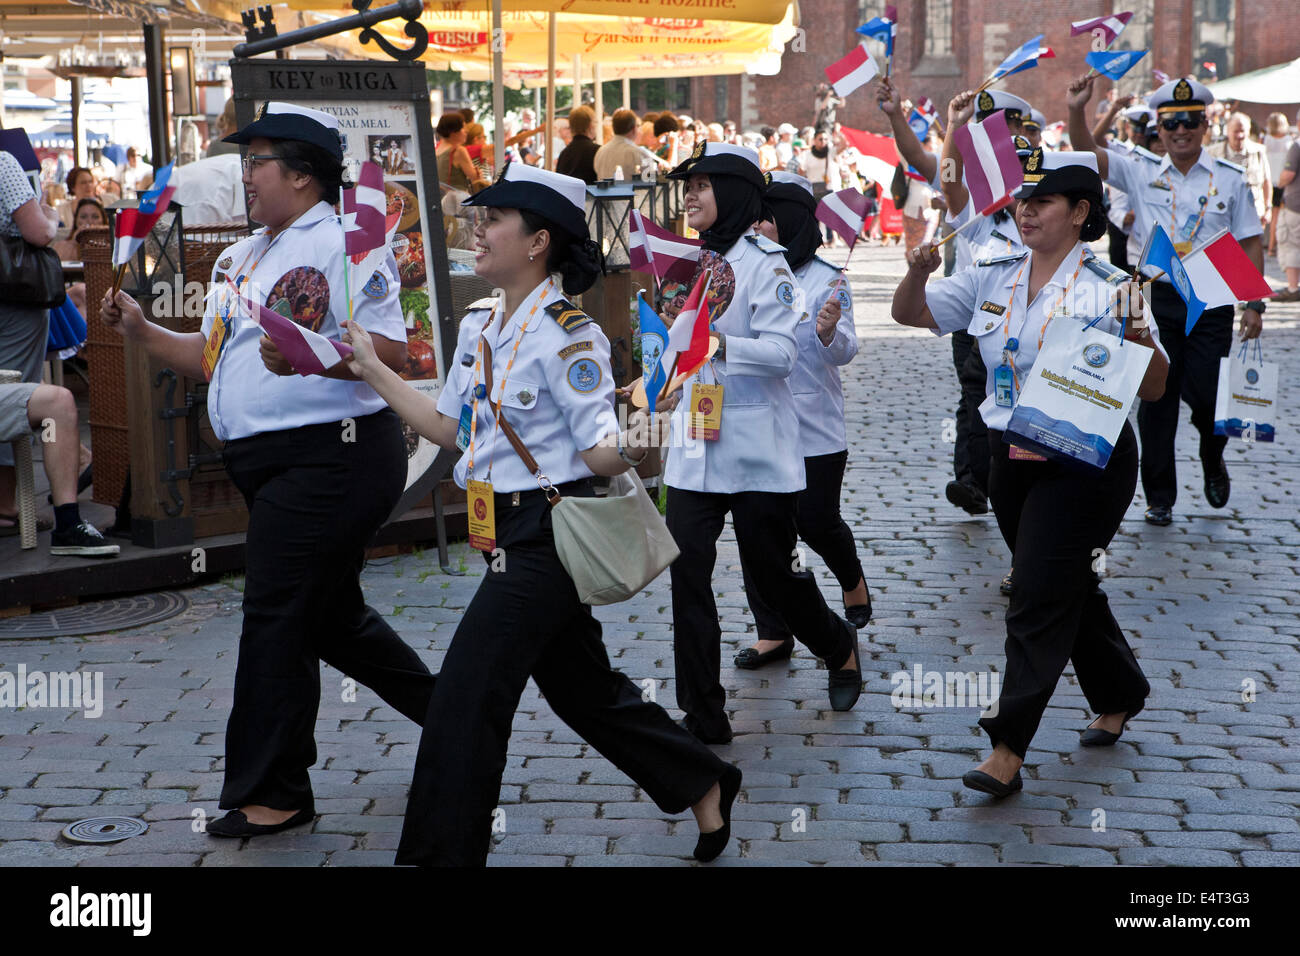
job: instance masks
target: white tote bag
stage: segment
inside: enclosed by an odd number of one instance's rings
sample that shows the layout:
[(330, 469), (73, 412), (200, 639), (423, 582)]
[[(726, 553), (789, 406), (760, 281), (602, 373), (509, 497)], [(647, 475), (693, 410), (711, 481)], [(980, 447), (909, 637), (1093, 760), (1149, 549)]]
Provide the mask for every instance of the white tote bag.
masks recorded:
[(612, 604), (628, 599), (653, 581), (680, 553), (664, 521), (635, 472), (630, 470), (611, 478), (607, 497), (562, 497), (551, 509), (553, 535), (558, 556), (573, 580), (582, 603), (592, 605)]
[(1249, 443), (1254, 441), (1271, 442), (1275, 441), (1275, 416), (1278, 382), (1278, 366), (1274, 363), (1265, 363), (1262, 358), (1262, 348), (1256, 338), (1252, 357), (1248, 357), (1248, 343), (1243, 342), (1237, 356), (1221, 357), (1215, 411), (1215, 434), (1223, 436), (1241, 438)]
[(1133, 343), (1125, 343), (1121, 336), (1063, 316), (1052, 321), (1005, 430), (1008, 440), (1054, 459), (1076, 460), (1104, 470), (1152, 357), (1153, 349)]

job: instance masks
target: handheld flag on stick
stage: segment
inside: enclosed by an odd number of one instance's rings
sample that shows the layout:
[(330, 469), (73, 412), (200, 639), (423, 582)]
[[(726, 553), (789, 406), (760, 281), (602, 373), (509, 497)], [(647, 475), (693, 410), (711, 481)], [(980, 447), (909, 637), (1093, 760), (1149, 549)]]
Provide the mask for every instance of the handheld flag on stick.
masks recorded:
[(938, 111), (929, 97), (921, 96), (915, 103), (916, 110), (931, 124), (937, 124), (942, 132), (943, 125), (939, 118)]
[(1036, 66), (1040, 58), (1053, 58), (1055, 54), (1049, 47), (1040, 46), (1045, 36), (1040, 34), (1018, 48), (1004, 59), (977, 91), (982, 91), (995, 82), (1007, 76)]
[(914, 108), (911, 113), (908, 120), (908, 125), (920, 141), (924, 143), (928, 135), (930, 127), (933, 121), (933, 117), (925, 114), (918, 108)]
[(1170, 78), (1168, 74), (1160, 70), (1153, 68), (1152, 73), (1158, 85), (1163, 85), (1169, 82)]
[(646, 300), (643, 292), (638, 291), (639, 324), (641, 348), (641, 361), (648, 412), (654, 413), (659, 395), (667, 381), (667, 373), (661, 361), (666, 353), (668, 337), (668, 330), (662, 320)]
[(878, 68), (865, 47), (859, 43), (848, 55), (824, 69), (825, 75), (838, 96), (845, 97), (872, 79), (878, 72)]
[(1225, 230), (1209, 240), (1203, 247), (1187, 255), (1182, 261), (1187, 275), (1208, 309), (1240, 302), (1261, 299), (1274, 295), (1274, 291), (1233, 236)]
[(876, 17), (859, 27), (856, 32), (861, 35), (872, 37), (883, 42), (886, 48), (886, 64), (885, 77), (888, 78), (892, 61), (893, 46), (897, 31), (898, 14), (895, 6), (887, 5), (883, 16)]
[(852, 247), (855, 243), (865, 223), (866, 213), (870, 202), (869, 197), (852, 187), (829, 193), (820, 200), (815, 211), (815, 218), (829, 227)]
[[(351, 346), (327, 338), (264, 306), (240, 295), (243, 305), (256, 324), (260, 326), (297, 373), (302, 376), (321, 373), (335, 366), (353, 351)], [(227, 280), (232, 289), (237, 288)]]
[(1091, 68), (1092, 73), (1103, 75), (1112, 80), (1117, 81), (1122, 77), (1140, 60), (1145, 56), (1148, 51), (1121, 51), (1117, 52), (1099, 51), (1090, 52), (1084, 58)]
[(979, 215), (986, 216), (1010, 204), (1013, 191), (1024, 182), (1024, 171), (1006, 122), (1005, 111), (997, 111), (981, 122), (969, 123), (954, 132), (956, 145), (963, 159), (970, 198)]
[(345, 281), (348, 304), (348, 319), (352, 319), (352, 276), (354, 272), (364, 277), (380, 268), (387, 256), (391, 241), (404, 212), (400, 207), (391, 215), (386, 214), (387, 202), (383, 184), (383, 172), (378, 164), (369, 161), (361, 165), (356, 186), (342, 192), (343, 224), (345, 243)]
[(1123, 30), (1133, 16), (1133, 12), (1124, 12), (1109, 16), (1105, 16), (1073, 22), (1071, 26), (1071, 36), (1098, 31), (1103, 32), (1106, 47), (1110, 46)]
[(116, 243), (113, 256), (113, 263), (116, 268), (112, 288), (113, 297), (119, 290), (126, 265), (136, 253), (168, 207), (176, 189), (168, 184), (174, 163), (169, 163), (158, 172), (152, 186), (140, 196), (137, 208), (118, 211), (115, 221), (115, 231)]
[(694, 274), (702, 247), (702, 241), (681, 237), (645, 218), (634, 208), (630, 213), (630, 266), (632, 270), (651, 273), (658, 281), (670, 280), (688, 282)]
[(666, 356), (671, 356), (673, 370), (679, 375), (689, 375), (701, 366), (707, 357), (709, 338), (709, 315), (707, 294), (711, 281), (711, 270), (706, 270), (698, 278), (685, 304), (679, 312), (668, 332)]
[[(1185, 333), (1189, 333), (1206, 307), (1206, 303), (1200, 299), (1169, 237), (1161, 226), (1156, 225), (1149, 235), (1138, 263), (1137, 273), (1154, 278), (1164, 273), (1169, 276), (1174, 287), (1187, 306)], [(1154, 269), (1154, 274), (1143, 270)]]

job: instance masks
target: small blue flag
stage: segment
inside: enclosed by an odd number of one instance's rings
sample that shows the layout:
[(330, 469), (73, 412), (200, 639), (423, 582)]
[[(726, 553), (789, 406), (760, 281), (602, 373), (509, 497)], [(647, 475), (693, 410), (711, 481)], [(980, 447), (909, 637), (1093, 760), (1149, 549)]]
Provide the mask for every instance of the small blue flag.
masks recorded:
[(886, 7), (885, 15), (876, 17), (857, 28), (856, 32), (861, 35), (872, 37), (885, 43), (887, 57), (892, 57), (894, 40), (897, 30), (898, 15), (895, 7), (891, 5)]
[(1148, 51), (1095, 51), (1087, 54), (1085, 60), (1096, 72), (1113, 80), (1119, 80), (1128, 70), (1145, 56)]
[(921, 142), (924, 144), (932, 123), (933, 117), (929, 117), (924, 114), (918, 109), (914, 108), (908, 120), (908, 124)]
[(157, 172), (152, 184), (147, 191), (139, 196), (138, 206), (140, 211), (150, 215), (156, 211), (155, 206), (166, 188), (174, 165), (174, 160)]
[(1161, 270), (1168, 275), (1174, 287), (1187, 306), (1185, 334), (1189, 334), (1206, 307), (1205, 302), (1198, 298), (1170, 238), (1161, 226), (1156, 225), (1149, 236), (1138, 265), (1139, 274), (1148, 266)]
[(652, 413), (656, 410), (657, 398), (666, 381), (667, 374), (661, 361), (668, 339), (668, 329), (651, 306), (646, 302), (643, 292), (638, 292), (640, 341), (641, 341), (641, 360), (646, 396), (648, 401), (647, 410)]
[(1037, 66), (1039, 58), (1049, 58), (1054, 57), (1053, 51), (1048, 47), (1040, 46), (1045, 36), (1040, 34), (1027, 42), (1007, 56), (991, 74), (990, 81), (996, 80), (1020, 71)]

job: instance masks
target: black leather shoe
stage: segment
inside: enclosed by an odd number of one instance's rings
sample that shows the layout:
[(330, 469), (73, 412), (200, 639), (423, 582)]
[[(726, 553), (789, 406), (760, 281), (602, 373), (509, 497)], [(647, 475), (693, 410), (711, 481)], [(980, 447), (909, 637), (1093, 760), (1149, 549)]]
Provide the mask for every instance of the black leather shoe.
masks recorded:
[(769, 651), (761, 652), (752, 647), (744, 648), (734, 657), (733, 661), (735, 666), (742, 669), (757, 669), (771, 662), (790, 659), (794, 648), (794, 640), (791, 636), (779, 646)]
[(991, 775), (977, 770), (972, 770), (963, 775), (962, 780), (964, 786), (970, 789), (989, 794), (997, 798), (1005, 797), (1023, 789), (1023, 782), (1019, 770), (1009, 783), (1004, 783)]
[(872, 606), (869, 599), (866, 604), (849, 606), (845, 606), (845, 615), (848, 620), (856, 629), (860, 629), (866, 626), (870, 621), (872, 617)]
[(690, 733), (705, 744), (716, 745), (723, 745), (731, 743), (733, 736), (728, 722), (724, 734), (709, 734), (697, 729), (689, 715), (677, 721), (678, 726)]
[(1125, 724), (1119, 733), (1113, 733), (1101, 728), (1088, 727), (1081, 735), (1081, 746), (1089, 747), (1112, 746), (1119, 740), (1127, 724)]
[(1158, 526), (1167, 526), (1171, 524), (1173, 519), (1172, 509), (1167, 506), (1152, 506), (1147, 508), (1144, 516), (1147, 523)]
[(1214, 509), (1221, 509), (1228, 503), (1230, 492), (1230, 479), (1226, 466), (1221, 459), (1218, 467), (1218, 471), (1213, 473), (1207, 471), (1205, 475), (1204, 493), (1207, 501)]
[(842, 712), (851, 710), (860, 697), (862, 685), (861, 658), (858, 648), (857, 628), (845, 620), (844, 625), (852, 635), (853, 656), (858, 664), (857, 669), (847, 669), (829, 670), (828, 675), (828, 693), (832, 710)]
[(730, 816), (732, 806), (741, 786), (742, 774), (738, 767), (728, 766), (719, 781), (720, 791), (720, 810), (723, 820), (723, 826), (717, 830), (700, 834), (693, 855), (699, 862), (710, 862), (719, 856), (729, 840), (730, 834)]
[(948, 483), (945, 490), (946, 496), (950, 503), (964, 510), (971, 515), (980, 515), (987, 514), (989, 509), (986, 494), (971, 484), (954, 480)]
[(282, 823), (270, 825), (261, 825), (250, 822), (244, 813), (238, 809), (230, 811), (223, 817), (208, 825), (206, 831), (211, 836), (230, 838), (251, 837), (271, 834), (311, 822), (315, 816), (314, 808), (309, 807), (300, 810)]
[(1014, 591), (1014, 585), (1012, 575), (1014, 571), (1009, 571), (1002, 579), (999, 586), (1000, 593), (1005, 596), (1011, 596)]

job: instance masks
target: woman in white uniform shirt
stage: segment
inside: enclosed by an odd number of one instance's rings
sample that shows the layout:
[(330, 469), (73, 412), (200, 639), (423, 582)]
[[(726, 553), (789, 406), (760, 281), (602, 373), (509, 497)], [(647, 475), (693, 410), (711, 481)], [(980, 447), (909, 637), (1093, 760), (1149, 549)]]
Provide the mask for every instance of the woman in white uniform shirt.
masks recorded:
[[(422, 735), (397, 860), (399, 864), (481, 866), (486, 860), (515, 710), (530, 675), (556, 714), (626, 774), (668, 814), (692, 808), (702, 831), (694, 856), (707, 862), (719, 854), (728, 840), (730, 809), (742, 775), (678, 726), (629, 679), (610, 667), (599, 623), (583, 603), (556, 552), (546, 486), (564, 496), (592, 496), (592, 475), (618, 475), (644, 457), (645, 427), (618, 430), (608, 341), (597, 324), (562, 297), (586, 291), (599, 271), (584, 219), (585, 183), (575, 178), (512, 162), (497, 182), (466, 202), (488, 208), (476, 232), (476, 273), (503, 291), (504, 299), (477, 302), (462, 321), (455, 356), (437, 404), (409, 387), (376, 357), (363, 328), (352, 330), (353, 366), (419, 433), (446, 448), (465, 448), (454, 479), (472, 494), (486, 482), (484, 505), (495, 517), (494, 541), (482, 542), (488, 571), (458, 626), (439, 673)], [(508, 423), (538, 463), (537, 475), (525, 465), (497, 421)]]
[(1019, 769), (1066, 662), (1072, 660), (1088, 705), (1101, 716), (1083, 733), (1082, 745), (1109, 745), (1118, 740), (1126, 720), (1140, 711), (1150, 689), (1109, 607), (1092, 566), (1097, 548), (1107, 548), (1133, 498), (1137, 476), (1137, 440), (1126, 422), (1105, 470), (1039, 458), (1002, 440), (1017, 395), (999, 400), (993, 387), (997, 366), (1008, 364), (1018, 384), (1028, 381), (1049, 322), (1084, 322), (1118, 292), (1119, 304), (1097, 326), (1118, 334), (1122, 311), (1134, 315), (1126, 341), (1155, 349), (1138, 394), (1152, 400), (1163, 391), (1168, 362), (1135, 287), (1121, 270), (1094, 257), (1086, 243), (1105, 235), (1101, 180), (1092, 153), (1034, 151), (1027, 163), (1026, 182), (1018, 193), (1017, 223), (1030, 253), (982, 261), (974, 268), (926, 286), (926, 278), (942, 261), (932, 246), (908, 254), (909, 270), (894, 296), (893, 315), (898, 323), (946, 334), (965, 327), (975, 336), (989, 372), (981, 411), (990, 434), (990, 495), (1001, 532), (1013, 553), (1015, 586), (1006, 616), (1006, 668), (1000, 699), (979, 722), (994, 744), (992, 756), (962, 778), (967, 787), (1002, 797), (1023, 788)]
[[(197, 379), (209, 376), (208, 413), (228, 470), (249, 506), (242, 635), (225, 746), (226, 774), (219, 805), (231, 812), (206, 827), (211, 836), (241, 837), (267, 834), (312, 821), (314, 806), (308, 769), (316, 760), (314, 739), (322, 660), (371, 688), (401, 713), (418, 722), (424, 718), (435, 680), (419, 658), (365, 602), (359, 580), (365, 546), (389, 515), (403, 490), (406, 458), (400, 423), (378, 395), (341, 364), (320, 375), (297, 376), (250, 316), (231, 286), (243, 296), (336, 340), (349, 313), (343, 227), (335, 212), (343, 171), (337, 118), (320, 111), (272, 101), (255, 122), (226, 139), (246, 146), (244, 181), (251, 219), (265, 225), (218, 256), (202, 333), (176, 333), (150, 323), (127, 293), (104, 297), (104, 320), (179, 372)], [(400, 369), (406, 350), (395, 260), (368, 276), (351, 280), (353, 320), (370, 328), (384, 362)]]
[[(712, 582), (718, 538), (730, 511), (738, 545), (757, 591), (806, 646), (826, 662), (831, 709), (850, 710), (862, 690), (854, 627), (831, 611), (810, 572), (796, 569), (796, 496), (806, 486), (798, 420), (788, 379), (798, 356), (795, 279), (778, 245), (754, 233), (752, 225), (761, 218), (764, 179), (755, 150), (708, 142), (669, 176), (688, 179), (685, 201), (688, 225), (700, 231), (704, 246), (696, 272), (711, 271), (710, 312), (720, 343), (714, 357), (686, 381), (672, 417), (671, 447), (665, 471), (668, 525), (682, 554), (671, 566), (677, 704), (686, 712), (685, 726), (707, 743), (728, 743), (732, 737), (720, 681), (721, 635)], [(697, 385), (722, 386), (720, 423), (715, 440), (690, 437), (687, 414)]]
[[(755, 226), (767, 239), (781, 243), (797, 284), (796, 298), (798, 359), (788, 381), (794, 398), (807, 485), (797, 496), (796, 525), (800, 536), (825, 561), (842, 588), (846, 618), (860, 629), (871, 619), (871, 601), (851, 530), (840, 515), (841, 487), (847, 461), (847, 441), (839, 367), (849, 364), (858, 352), (851, 293), (841, 269), (815, 255), (821, 243), (813, 185), (799, 175), (777, 171), (764, 194), (765, 215), (771, 215)], [(755, 619), (758, 643), (736, 655), (735, 666), (751, 670), (772, 661), (789, 658), (794, 648), (794, 638), (785, 622), (769, 608), (752, 582), (742, 555), (747, 598)]]

